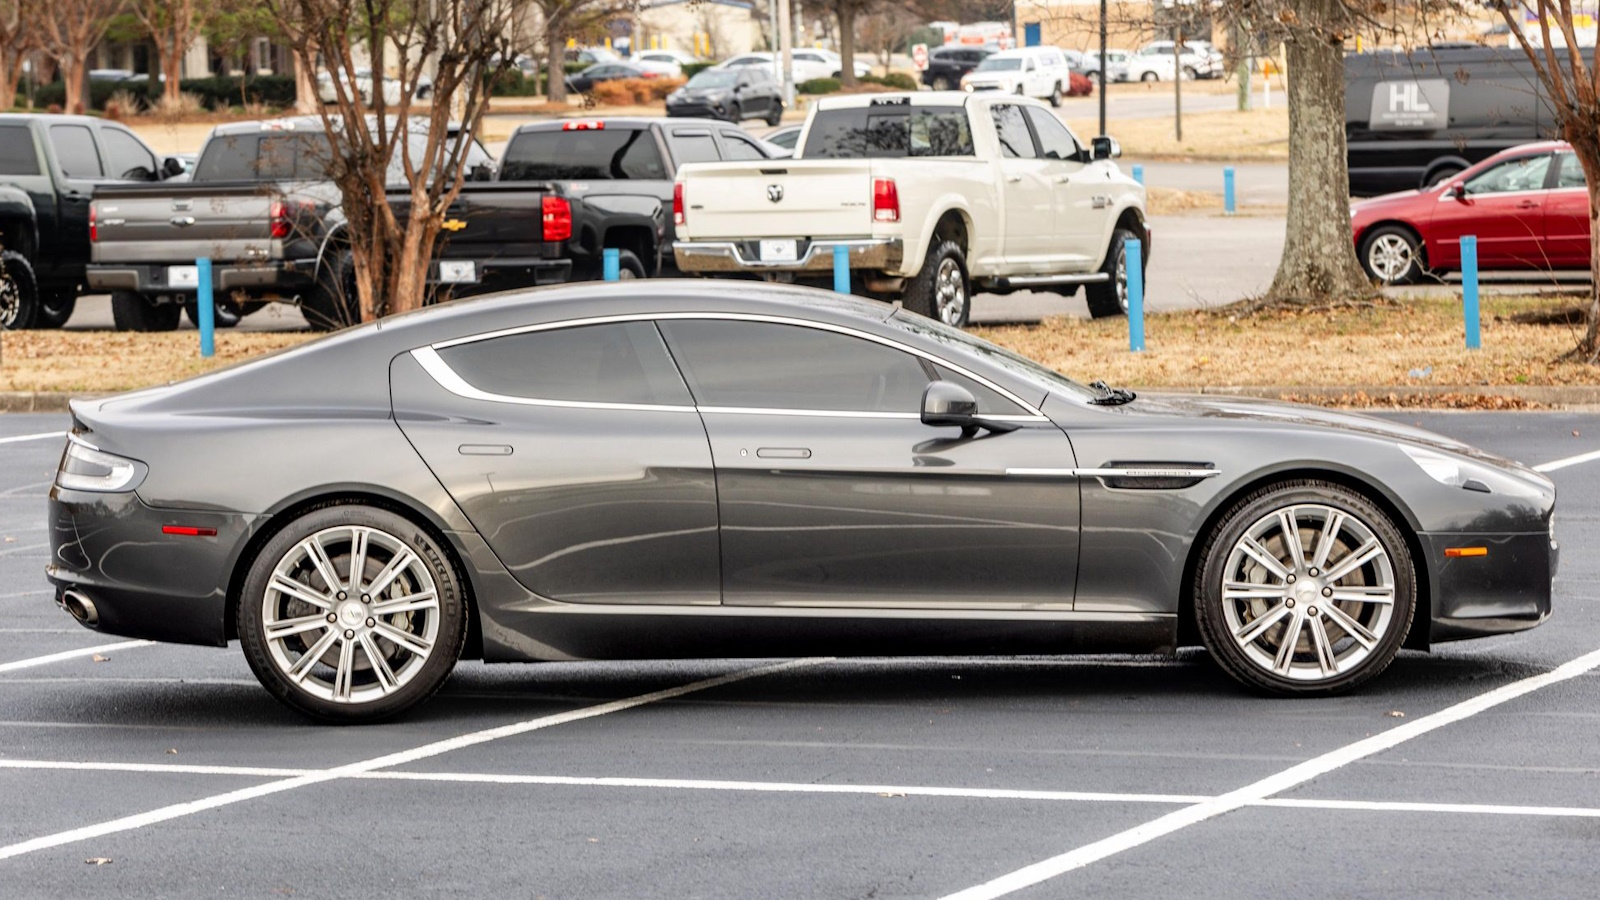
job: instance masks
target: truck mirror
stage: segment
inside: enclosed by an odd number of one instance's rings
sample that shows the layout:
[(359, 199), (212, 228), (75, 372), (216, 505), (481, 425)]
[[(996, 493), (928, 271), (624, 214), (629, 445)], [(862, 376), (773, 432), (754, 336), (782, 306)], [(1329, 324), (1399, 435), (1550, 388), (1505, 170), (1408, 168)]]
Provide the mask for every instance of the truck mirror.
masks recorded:
[(1113, 138), (1108, 136), (1098, 136), (1093, 138), (1091, 142), (1092, 158), (1096, 160), (1120, 158), (1121, 154), (1120, 144)]
[(163, 178), (171, 178), (183, 174), (186, 169), (182, 161), (175, 157), (166, 157), (163, 162), (161, 172)]

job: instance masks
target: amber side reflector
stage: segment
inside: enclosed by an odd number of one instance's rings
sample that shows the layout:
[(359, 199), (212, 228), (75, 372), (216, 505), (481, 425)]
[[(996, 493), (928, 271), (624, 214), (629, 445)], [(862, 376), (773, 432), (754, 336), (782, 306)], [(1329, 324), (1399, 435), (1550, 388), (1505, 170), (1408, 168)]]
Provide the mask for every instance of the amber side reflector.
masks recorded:
[(1486, 557), (1488, 552), (1486, 547), (1461, 547), (1457, 548), (1446, 548), (1445, 555), (1448, 558), (1475, 557)]
[(163, 534), (185, 536), (216, 536), (217, 532), (216, 528), (207, 528), (190, 526), (166, 525), (162, 528)]

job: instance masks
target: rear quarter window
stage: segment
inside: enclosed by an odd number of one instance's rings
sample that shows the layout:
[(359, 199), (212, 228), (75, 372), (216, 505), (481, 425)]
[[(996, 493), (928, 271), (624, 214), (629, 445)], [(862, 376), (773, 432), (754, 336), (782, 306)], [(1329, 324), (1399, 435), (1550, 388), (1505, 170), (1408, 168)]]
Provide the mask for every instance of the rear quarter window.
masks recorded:
[(474, 388), (504, 397), (565, 402), (692, 406), (690, 395), (653, 322), (628, 322), (549, 330), (509, 335), (442, 349), (438, 356), (458, 375)]
[(608, 129), (591, 131), (544, 131), (526, 132), (517, 136), (506, 151), (500, 178), (507, 181), (579, 180), (663, 180), (670, 177), (653, 137), (647, 129)]
[(803, 154), (805, 158), (853, 159), (858, 158), (969, 157), (975, 155), (967, 112), (961, 107), (924, 106), (846, 108), (819, 111), (813, 119)]
[(13, 176), (36, 176), (42, 174), (37, 153), (30, 130), (26, 126), (14, 125), (0, 126), (0, 175)]

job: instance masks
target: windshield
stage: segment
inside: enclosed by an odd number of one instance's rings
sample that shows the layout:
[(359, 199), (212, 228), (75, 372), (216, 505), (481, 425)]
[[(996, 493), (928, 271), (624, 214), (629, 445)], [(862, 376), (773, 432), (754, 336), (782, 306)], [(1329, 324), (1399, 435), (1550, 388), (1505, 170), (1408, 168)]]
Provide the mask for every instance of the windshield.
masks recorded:
[(1092, 400), (1098, 397), (1099, 393), (1039, 363), (935, 320), (913, 315), (904, 315), (897, 311), (889, 318), (888, 323), (951, 347), (999, 368), (1045, 390), (1069, 393)]
[(839, 159), (974, 156), (974, 151), (967, 112), (963, 107), (886, 105), (820, 110), (814, 114), (802, 157)]
[(739, 76), (737, 72), (722, 70), (709, 70), (698, 73), (688, 81), (686, 87), (690, 89), (700, 89), (719, 88), (732, 86), (737, 80)]
[(989, 57), (977, 66), (976, 71), (1020, 70), (1022, 60), (1018, 58), (1001, 58)]

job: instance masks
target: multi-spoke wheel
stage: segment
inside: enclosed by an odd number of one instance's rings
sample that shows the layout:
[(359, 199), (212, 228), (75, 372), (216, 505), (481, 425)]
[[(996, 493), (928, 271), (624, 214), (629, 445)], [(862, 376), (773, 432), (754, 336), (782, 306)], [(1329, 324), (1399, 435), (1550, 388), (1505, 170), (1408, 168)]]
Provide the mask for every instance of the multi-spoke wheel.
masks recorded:
[(969, 320), (971, 303), (970, 286), (961, 245), (937, 234), (930, 245), (922, 267), (918, 274), (907, 281), (903, 295), (903, 303), (907, 309), (955, 327), (964, 327)]
[(273, 537), (256, 558), (239, 601), (239, 635), (253, 670), (262, 683), (285, 703), (307, 714), (336, 721), (364, 721), (390, 716), (430, 696), (442, 684), (460, 654), (466, 629), (459, 581), (440, 548), (409, 521), (392, 513), (363, 506), (334, 506), (309, 512)]
[(1388, 516), (1363, 496), (1340, 485), (1309, 481), (1273, 486), (1241, 500), (1224, 517), (1208, 540), (1195, 588), (1197, 621), (1208, 648), (1228, 672), (1248, 686), (1278, 693), (1321, 694), (1347, 690), (1382, 671), (1393, 660), (1409, 628), (1415, 603), (1413, 564), (1405, 540)]
[(1422, 245), (1416, 235), (1408, 229), (1400, 226), (1389, 225), (1375, 229), (1363, 239), (1359, 260), (1369, 276), (1385, 285), (1407, 284), (1416, 281), (1424, 270)]

